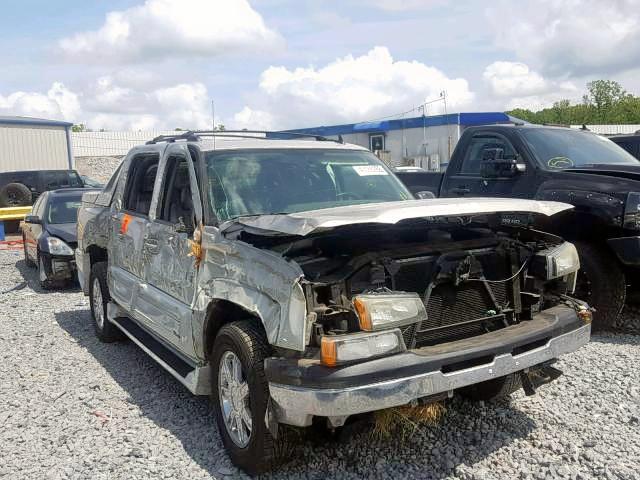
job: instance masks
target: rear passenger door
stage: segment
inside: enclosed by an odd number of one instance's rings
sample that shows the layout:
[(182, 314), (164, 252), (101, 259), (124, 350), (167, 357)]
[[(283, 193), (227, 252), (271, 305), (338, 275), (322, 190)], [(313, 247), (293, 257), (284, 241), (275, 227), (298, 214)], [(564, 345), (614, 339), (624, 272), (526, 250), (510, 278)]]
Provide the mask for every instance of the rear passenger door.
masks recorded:
[(136, 308), (137, 296), (144, 278), (144, 267), (142, 258), (144, 238), (154, 197), (154, 185), (158, 170), (160, 158), (159, 153), (139, 153), (130, 158), (125, 165), (125, 172), (118, 186), (121, 191), (116, 193), (121, 200), (112, 204), (111, 211), (109, 270), (109, 285), (110, 293), (116, 302), (138, 317)]
[(150, 320), (149, 326), (156, 334), (175, 346), (181, 351), (194, 356), (191, 323), (191, 307), (194, 301), (197, 273), (196, 258), (192, 249), (194, 242), (194, 233), (202, 218), (202, 212), (194, 159), (185, 145), (174, 144), (167, 147), (161, 163), (158, 186), (158, 201), (147, 227), (143, 243), (144, 283), (140, 291), (140, 300), (138, 305)]

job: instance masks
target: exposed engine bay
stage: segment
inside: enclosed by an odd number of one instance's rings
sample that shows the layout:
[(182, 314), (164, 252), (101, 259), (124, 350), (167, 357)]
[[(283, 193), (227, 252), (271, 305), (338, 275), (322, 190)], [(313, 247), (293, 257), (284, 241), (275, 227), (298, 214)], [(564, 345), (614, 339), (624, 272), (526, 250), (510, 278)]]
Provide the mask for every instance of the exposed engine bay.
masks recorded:
[[(575, 282), (575, 272), (553, 278), (549, 271), (546, 253), (564, 244), (563, 239), (522, 226), (515, 226), (505, 221), (505, 216), (496, 214), (469, 218), (446, 218), (416, 219), (392, 225), (352, 225), (304, 237), (266, 237), (246, 232), (240, 233), (239, 238), (260, 248), (268, 248), (297, 263), (305, 274), (303, 286), (307, 303), (309, 330), (308, 346), (318, 347), (322, 337), (376, 329), (375, 325), (363, 324), (364, 311), (358, 311), (360, 301), (374, 305), (377, 299), (388, 301), (388, 309), (378, 315), (383, 321), (387, 319), (400, 329), (406, 348), (413, 349), (480, 335), (528, 320), (537, 312), (560, 301), (559, 297), (572, 290)], [(421, 308), (414, 307), (417, 298)]]

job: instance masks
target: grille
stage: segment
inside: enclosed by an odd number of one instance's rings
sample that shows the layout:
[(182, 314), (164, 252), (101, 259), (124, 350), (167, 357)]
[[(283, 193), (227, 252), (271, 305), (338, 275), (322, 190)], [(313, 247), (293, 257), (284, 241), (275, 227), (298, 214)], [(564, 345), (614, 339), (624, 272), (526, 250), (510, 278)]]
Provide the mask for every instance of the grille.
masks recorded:
[[(432, 292), (426, 307), (428, 317), (418, 328), (415, 335), (415, 347), (421, 347), (471, 337), (501, 328), (504, 324), (504, 315), (495, 313), (497, 306), (493, 301), (486, 286), (480, 282), (468, 282), (458, 286), (448, 283), (438, 285)], [(499, 304), (501, 299), (506, 297), (506, 287), (500, 284), (500, 288), (491, 290)]]

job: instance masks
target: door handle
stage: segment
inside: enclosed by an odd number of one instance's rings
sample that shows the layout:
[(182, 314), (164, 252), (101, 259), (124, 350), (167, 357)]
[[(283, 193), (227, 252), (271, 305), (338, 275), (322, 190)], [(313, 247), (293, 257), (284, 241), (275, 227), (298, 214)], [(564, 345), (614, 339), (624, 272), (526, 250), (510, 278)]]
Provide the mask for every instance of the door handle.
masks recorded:
[(453, 194), (463, 195), (469, 193), (470, 193), (470, 189), (465, 187), (461, 187), (452, 189)]

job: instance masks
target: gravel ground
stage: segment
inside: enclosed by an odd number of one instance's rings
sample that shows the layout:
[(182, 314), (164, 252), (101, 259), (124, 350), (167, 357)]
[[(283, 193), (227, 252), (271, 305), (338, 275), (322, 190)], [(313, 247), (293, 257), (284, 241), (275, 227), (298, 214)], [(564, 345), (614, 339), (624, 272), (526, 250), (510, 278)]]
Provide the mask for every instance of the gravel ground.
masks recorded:
[(108, 182), (114, 172), (121, 162), (123, 157), (121, 156), (91, 156), (89, 157), (75, 157), (75, 168), (79, 173), (81, 175), (85, 175), (97, 181), (104, 183)]
[[(234, 469), (225, 453), (206, 399), (195, 397), (131, 343), (100, 344), (93, 335), (87, 299), (76, 289), (47, 293), (38, 288), (35, 273), (24, 265), (21, 252), (0, 250), (0, 293), (17, 286), (23, 288), (0, 294), (0, 477), (9, 479), (40, 478), (100, 479), (177, 478), (201, 479), (243, 476)], [(566, 375), (529, 398), (518, 392), (510, 402), (474, 404), (456, 398), (446, 404), (447, 414), (438, 426), (421, 428), (404, 440), (370, 440), (370, 430), (331, 440), (310, 436), (299, 442), (297, 458), (282, 466), (271, 478), (448, 478), (477, 479), (512, 478), (599, 478), (640, 479), (640, 368), (640, 338), (628, 335), (600, 335), (579, 352), (564, 357), (558, 364)]]

